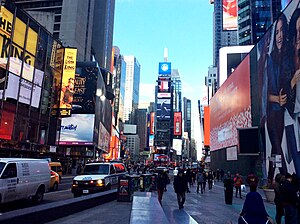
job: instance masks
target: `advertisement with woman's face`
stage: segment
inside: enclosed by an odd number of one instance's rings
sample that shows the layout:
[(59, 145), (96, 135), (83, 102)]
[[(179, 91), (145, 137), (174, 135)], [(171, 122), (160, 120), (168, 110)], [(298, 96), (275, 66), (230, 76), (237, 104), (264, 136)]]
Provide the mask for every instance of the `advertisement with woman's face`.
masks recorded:
[(300, 148), (299, 146), (300, 108), (300, 17), (299, 0), (298, 5), (290, 4), (260, 41), (257, 46), (257, 70), (259, 87), (258, 92), (261, 100), (260, 105), (260, 124), (264, 131), (265, 137), (266, 169), (266, 174), (268, 179), (272, 180), (278, 172), (285, 174), (295, 172), (300, 178)]

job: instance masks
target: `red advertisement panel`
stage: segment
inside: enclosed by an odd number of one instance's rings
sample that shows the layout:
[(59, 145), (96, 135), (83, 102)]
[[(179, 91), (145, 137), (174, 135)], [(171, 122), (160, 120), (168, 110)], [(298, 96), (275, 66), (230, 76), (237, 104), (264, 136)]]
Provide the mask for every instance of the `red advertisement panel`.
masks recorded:
[(8, 103), (4, 103), (4, 107), (2, 113), (0, 125), (0, 138), (2, 139), (11, 140), (14, 123), (16, 106), (13, 104)]
[(154, 133), (154, 126), (155, 112), (151, 112), (150, 115), (150, 135), (153, 135)]
[(211, 100), (210, 105), (210, 127), (211, 131), (210, 138), (210, 149), (215, 150), (223, 148), (234, 145), (237, 145), (238, 141), (237, 134), (237, 128), (251, 127), (251, 112), (250, 89), (250, 67), (249, 54), (235, 70), (218, 90)]
[(237, 0), (223, 0), (223, 30), (237, 30), (238, 19), (237, 16)]
[(182, 113), (180, 112), (174, 112), (174, 131), (173, 135), (176, 136), (181, 136), (182, 134)]
[(209, 106), (205, 106), (204, 109), (204, 146), (210, 146), (210, 110)]

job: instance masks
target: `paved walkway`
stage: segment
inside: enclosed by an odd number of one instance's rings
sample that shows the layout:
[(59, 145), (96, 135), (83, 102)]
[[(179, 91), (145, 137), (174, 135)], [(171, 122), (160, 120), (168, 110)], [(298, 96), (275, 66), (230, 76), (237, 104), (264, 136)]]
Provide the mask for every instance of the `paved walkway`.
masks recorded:
[[(191, 193), (186, 193), (186, 202), (183, 209), (179, 211), (176, 196), (172, 184), (168, 185), (167, 192), (164, 193), (162, 205), (163, 209), (170, 224), (192, 224), (196, 223), (203, 224), (230, 224), (228, 223), (236, 224), (245, 199), (246, 192), (243, 192), (243, 199), (237, 198), (234, 197), (232, 205), (226, 205), (225, 203), (223, 187), (221, 182), (214, 184), (212, 191), (205, 190), (207, 191), (203, 194), (196, 194), (196, 186), (191, 188)], [(129, 224), (130, 222), (132, 203), (128, 202), (119, 202), (113, 201), (79, 213), (53, 221), (51, 224), (61, 223), (63, 224), (72, 223), (76, 224), (88, 222), (90, 224), (108, 223), (113, 224)], [(265, 206), (268, 213), (274, 220), (275, 214), (275, 205), (271, 203), (265, 202)]]

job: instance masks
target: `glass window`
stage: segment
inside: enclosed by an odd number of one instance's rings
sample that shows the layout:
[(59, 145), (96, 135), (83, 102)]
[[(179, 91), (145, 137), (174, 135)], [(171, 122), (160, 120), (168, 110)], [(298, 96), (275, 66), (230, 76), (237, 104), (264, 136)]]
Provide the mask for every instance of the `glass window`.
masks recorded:
[(87, 175), (92, 174), (109, 174), (109, 165), (107, 164), (93, 164), (91, 165), (86, 165), (84, 169), (83, 174)]
[(11, 178), (17, 177), (17, 170), (16, 163), (11, 163), (7, 165), (1, 177), (2, 179)]

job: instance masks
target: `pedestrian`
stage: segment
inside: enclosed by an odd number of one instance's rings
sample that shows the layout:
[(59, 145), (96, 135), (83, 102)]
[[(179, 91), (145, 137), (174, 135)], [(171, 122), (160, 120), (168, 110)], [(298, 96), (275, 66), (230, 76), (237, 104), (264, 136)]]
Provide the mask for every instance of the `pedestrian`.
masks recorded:
[(177, 198), (179, 209), (180, 209), (184, 208), (185, 198), (185, 194), (188, 188), (188, 184), (187, 183), (186, 177), (181, 169), (178, 173), (178, 175), (174, 177), (174, 183), (173, 181), (174, 189), (175, 193), (177, 194)]
[(162, 202), (163, 192), (166, 191), (166, 186), (168, 182), (168, 177), (166, 172), (164, 170), (163, 172), (158, 174), (157, 179), (157, 186), (158, 200), (161, 205), (162, 205)]
[(250, 191), (246, 196), (242, 211), (241, 210), (240, 216), (238, 220), (238, 224), (261, 224), (274, 223), (266, 211), (261, 195), (258, 192), (254, 191)]
[(211, 171), (210, 170), (207, 176), (208, 187), (210, 191), (211, 190), (213, 185), (213, 179), (214, 179), (213, 175)]
[(239, 196), (242, 200), (241, 191), (241, 186), (243, 183), (242, 179), (239, 174), (240, 173), (236, 173), (236, 176), (234, 178), (234, 186), (236, 190), (236, 197), (235, 195), (236, 199), (239, 192)]
[(298, 203), (297, 197), (298, 199), (297, 190), (297, 186), (293, 183), (293, 179), (291, 174), (287, 173), (285, 176), (285, 180), (282, 186), (282, 203), (284, 207), (285, 219), (285, 223), (288, 224), (296, 224), (297, 222), (298, 217), (297, 216), (297, 201)]
[(225, 174), (223, 169), (221, 169), (220, 172), (221, 181), (223, 181), (224, 175)]
[(284, 210), (282, 198), (283, 198), (282, 191), (282, 187), (285, 180), (285, 176), (279, 173), (275, 176), (274, 190), (275, 194), (274, 202), (276, 206), (276, 214), (275, 219), (277, 224), (281, 224), (282, 217), (284, 216)]
[(229, 171), (223, 181), (224, 185), (225, 201), (226, 204), (230, 204), (230, 205), (232, 204), (233, 190), (234, 182), (231, 176), (231, 174)]
[(246, 180), (250, 188), (250, 191), (256, 191), (257, 189), (258, 184), (259, 180), (258, 178), (253, 171), (250, 171), (248, 175)]
[(216, 176), (218, 183), (220, 180), (220, 170), (218, 168), (216, 172)]
[(197, 181), (197, 193), (199, 193), (199, 185), (201, 189), (201, 194), (203, 194), (204, 185), (205, 181), (204, 177), (203, 172), (202, 170), (199, 170), (196, 177)]
[[(192, 173), (190, 168), (189, 167), (186, 171), (186, 177), (189, 184), (190, 189), (192, 186)], [(187, 193), (190, 193), (189, 187), (187, 190)]]

